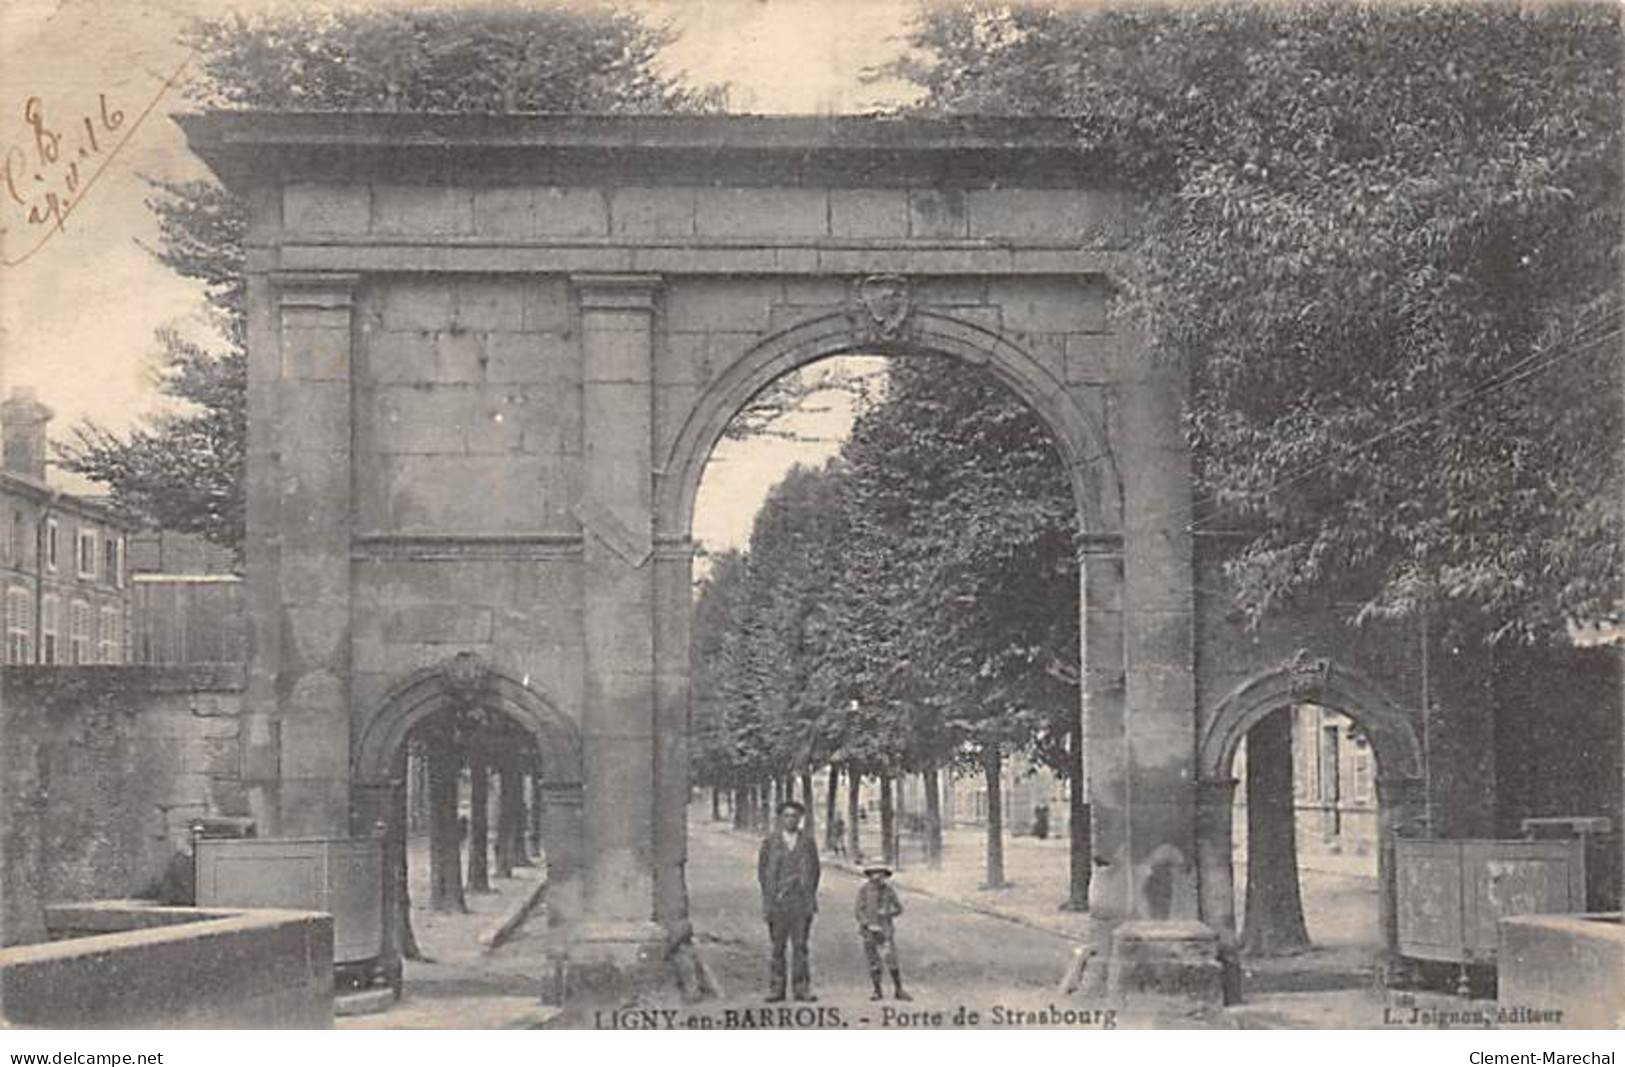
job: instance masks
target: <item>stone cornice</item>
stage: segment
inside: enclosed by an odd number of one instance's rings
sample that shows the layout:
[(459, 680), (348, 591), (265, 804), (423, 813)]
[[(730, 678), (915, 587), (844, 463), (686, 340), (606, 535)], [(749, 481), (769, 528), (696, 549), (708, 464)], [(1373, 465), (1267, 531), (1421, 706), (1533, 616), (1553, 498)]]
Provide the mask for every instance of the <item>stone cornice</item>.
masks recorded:
[(426, 270), (449, 273), (519, 273), (708, 275), (721, 274), (854, 276), (871, 273), (877, 261), (901, 274), (947, 276), (954, 275), (1115, 275), (1123, 269), (1124, 253), (1110, 248), (1080, 247), (1076, 241), (961, 239), (863, 239), (839, 238), (728, 239), (702, 236), (666, 239), (645, 237), (524, 239), (463, 236), (300, 235), (278, 248), (257, 253), (259, 269), (307, 272), (420, 273)]
[(659, 175), (660, 184), (677, 184), (689, 179), (749, 184), (927, 184), (937, 187), (988, 188), (1019, 178), (1022, 185), (1064, 187), (1104, 184), (1102, 159), (1081, 150), (1075, 125), (1066, 119), (998, 116), (967, 116), (939, 119), (854, 116), (598, 115), (487, 115), (220, 111), (176, 116), (193, 150), (230, 185), (237, 187), (338, 176), (440, 184), (477, 170), (484, 182), (573, 182), (606, 173)]

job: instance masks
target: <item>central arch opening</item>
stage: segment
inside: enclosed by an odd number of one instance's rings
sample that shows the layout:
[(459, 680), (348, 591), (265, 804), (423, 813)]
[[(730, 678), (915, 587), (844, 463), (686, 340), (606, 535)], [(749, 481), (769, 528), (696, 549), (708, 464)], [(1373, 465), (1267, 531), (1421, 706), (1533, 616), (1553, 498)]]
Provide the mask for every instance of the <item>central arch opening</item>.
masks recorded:
[[(973, 360), (919, 342), (841, 347), (764, 362), (739, 380), (756, 386), (712, 435), (689, 516), (696, 552), (692, 656), (688, 881), (695, 924), (764, 941), (763, 933), (737, 916), (762, 910), (746, 901), (759, 891), (757, 844), (776, 833), (774, 815), (788, 799), (801, 804), (824, 863), (819, 909), (847, 915), (867, 864), (884, 863), (902, 887), (987, 899), (1042, 914), (1058, 934), (1084, 930), (1091, 859), (1080, 680), (1080, 489), (1093, 474), (1068, 462), (1083, 451), (1077, 436), (1064, 448), (1045, 415), (1010, 384), (1020, 365), (981, 348)], [(1062, 939), (1037, 933), (1010, 938), (1008, 926), (964, 906), (920, 921), (964, 924), (969, 934), (912, 934), (912, 970), (925, 984), (1053, 984)], [(812, 925), (815, 982), (863, 981), (862, 946), (842, 921)], [(963, 942), (1003, 935), (1000, 951), (967, 952)], [(725, 979), (748, 988), (762, 983), (757, 968)]]

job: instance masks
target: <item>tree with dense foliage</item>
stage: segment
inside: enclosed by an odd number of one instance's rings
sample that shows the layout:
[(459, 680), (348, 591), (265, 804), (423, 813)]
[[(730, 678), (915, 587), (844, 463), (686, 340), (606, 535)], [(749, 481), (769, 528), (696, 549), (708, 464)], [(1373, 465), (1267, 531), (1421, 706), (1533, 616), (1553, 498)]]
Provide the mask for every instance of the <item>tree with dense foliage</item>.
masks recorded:
[(1228, 568), (1241, 606), (1257, 617), (1328, 587), (1360, 604), (1361, 617), (1453, 609), (1485, 636), (1544, 639), (1612, 607), (1620, 589), (1621, 475), (1610, 444), (1620, 438), (1620, 10), (1612, 5), (1229, 5), (1111, 10), (978, 3), (923, 13), (909, 70), (926, 89), (928, 109), (1074, 115), (1081, 138), (1145, 194), (1122, 312), (1142, 320), (1153, 358), (1184, 360), (1193, 372), (1190, 425), (1205, 504), (1196, 521), (1253, 531)]
[[(698, 90), (658, 72), (653, 60), (670, 35), (627, 13), (576, 5), (554, 9), (464, 8), (299, 13), (199, 19), (184, 30), (183, 41), (199, 58), (200, 77), (186, 88), (192, 103), (213, 108), (325, 111), (550, 112), (654, 112), (716, 109), (723, 97), (719, 89)], [(240, 549), (245, 518), (243, 467), (246, 456), (246, 357), (244, 346), (243, 274), (247, 205), (212, 180), (154, 181), (148, 204), (159, 220), (158, 261), (204, 286), (210, 337), (203, 342), (170, 325), (158, 330), (159, 390), (176, 403), (124, 435), (84, 422), (56, 452), (61, 466), (108, 486), (113, 504), (159, 526), (200, 535), (219, 545)]]
[[(940, 771), (958, 764), (988, 775), (996, 793), (1002, 756), (1017, 750), (1059, 754), (1079, 723), (1076, 526), (1071, 488), (1049, 435), (1035, 413), (978, 369), (924, 356), (892, 362), (883, 398), (862, 410), (838, 460), (818, 472), (797, 471), (773, 492), (755, 525), (749, 551), (707, 582), (697, 610), (695, 688), (699, 767), (741, 763), (736, 753), (759, 750), (762, 735), (779, 737), (774, 774), (820, 761), (837, 764), (851, 786), (863, 777), (879, 779), (884, 827), (893, 823), (888, 786), (899, 773), (921, 773), (927, 782), (927, 838), (940, 814), (934, 791)], [(1002, 885), (1001, 826), (990, 828), (989, 884)], [(1088, 868), (1087, 841), (1077, 862)], [(883, 831), (888, 857), (895, 842)]]
[[(1232, 5), (1074, 9), (982, 2), (922, 10), (906, 70), (925, 90), (925, 110), (1072, 115), (1081, 142), (1141, 194), (1119, 314), (1139, 320), (1152, 359), (1177, 361), (1191, 370), (1189, 428), (1200, 484), (1194, 524), (1243, 534), (1225, 566), (1239, 608), (1256, 621), (1306, 602), (1353, 604), (1351, 620), (1426, 617), (1454, 644), (1562, 640), (1567, 621), (1605, 616), (1615, 605), (1621, 580), (1620, 351), (1621, 11), (1607, 4)], [(1289, 765), (1250, 760), (1249, 786), (1270, 797), (1291, 786)], [(1263, 930), (1249, 915), (1249, 934), (1259, 946), (1292, 940)]]

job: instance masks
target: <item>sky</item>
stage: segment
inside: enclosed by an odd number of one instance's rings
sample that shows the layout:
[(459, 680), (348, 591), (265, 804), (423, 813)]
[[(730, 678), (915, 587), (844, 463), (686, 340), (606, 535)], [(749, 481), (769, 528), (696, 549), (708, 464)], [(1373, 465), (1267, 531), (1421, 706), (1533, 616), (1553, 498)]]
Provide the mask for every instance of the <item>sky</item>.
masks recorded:
[[(186, 109), (187, 54), (175, 41), (178, 28), (192, 15), (328, 6), (293, 0), (0, 0), (0, 146), (12, 162), (9, 177), (26, 191), (31, 174), (17, 163), (39, 147), (35, 128), (28, 120), (30, 100), (42, 129), (64, 131), (63, 152), (82, 152), (79, 187), (61, 227), (32, 226), (0, 175), (0, 392), (29, 386), (56, 412), (52, 435), (60, 439), (84, 418), (121, 430), (162, 407), (154, 385), (154, 329), (171, 323), (203, 337), (201, 288), (159, 266), (148, 251), (157, 238), (145, 177), (182, 180), (206, 176), (167, 114)], [(629, 0), (625, 5), (669, 23), (679, 36), (660, 59), (669, 72), (683, 72), (701, 84), (727, 83), (731, 110), (758, 113), (852, 113), (897, 105), (907, 91), (894, 83), (867, 84), (864, 72), (900, 55), (913, 0)], [(850, 425), (850, 413), (835, 396), (826, 410), (793, 428), (816, 443), (767, 440), (719, 447), (696, 504), (695, 537), (712, 548), (741, 544), (764, 493), (796, 462), (816, 463), (832, 452)], [(75, 491), (95, 488), (55, 471), (52, 481)]]

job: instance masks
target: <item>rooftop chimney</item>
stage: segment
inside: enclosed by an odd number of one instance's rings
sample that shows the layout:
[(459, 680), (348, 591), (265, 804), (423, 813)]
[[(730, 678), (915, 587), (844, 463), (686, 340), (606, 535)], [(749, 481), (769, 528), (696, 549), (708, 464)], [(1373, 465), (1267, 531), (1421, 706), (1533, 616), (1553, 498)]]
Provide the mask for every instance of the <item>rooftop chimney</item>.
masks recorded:
[(45, 483), (47, 442), (46, 426), (53, 416), (52, 410), (39, 402), (32, 388), (18, 387), (0, 406), (0, 433), (3, 437), (3, 461), (5, 470)]

